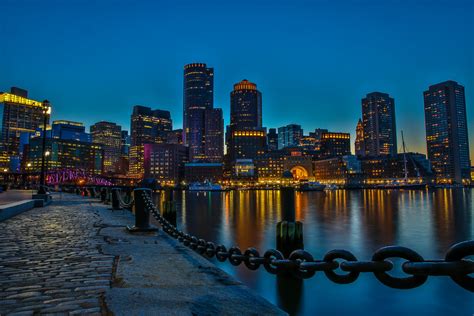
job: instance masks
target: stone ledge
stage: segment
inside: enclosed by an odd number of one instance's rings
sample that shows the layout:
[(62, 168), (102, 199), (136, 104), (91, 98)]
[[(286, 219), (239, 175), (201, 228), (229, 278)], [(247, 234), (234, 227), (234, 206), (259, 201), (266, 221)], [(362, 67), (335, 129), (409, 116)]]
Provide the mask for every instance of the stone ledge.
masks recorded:
[(31, 199), (33, 200), (25, 200), (11, 203), (3, 205), (0, 205), (0, 221), (3, 221), (14, 216), (29, 210), (33, 209), (35, 206), (35, 200)]

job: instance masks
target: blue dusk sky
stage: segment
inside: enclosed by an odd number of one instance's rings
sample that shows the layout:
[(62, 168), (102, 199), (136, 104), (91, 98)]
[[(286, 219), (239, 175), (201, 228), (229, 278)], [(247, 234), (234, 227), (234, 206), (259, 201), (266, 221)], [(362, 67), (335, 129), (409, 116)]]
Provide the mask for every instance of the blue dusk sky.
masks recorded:
[(454, 80), (465, 86), (471, 154), (474, 160), (474, 1), (302, 1), (298, 0), (244, 1), (156, 1), (0, 0), (0, 92), (17, 85), (28, 90), (30, 98), (40, 100), (49, 99), (53, 105), (53, 119), (66, 119), (84, 122), (88, 126), (100, 120), (117, 122), (129, 131), (131, 108), (138, 104), (171, 111), (174, 128), (182, 127), (182, 105), (183, 65), (193, 62), (204, 62), (215, 70), (215, 106), (224, 108), (225, 124), (229, 122), (230, 93), (235, 83), (245, 78), (256, 83), (263, 96), (263, 119), (265, 127), (277, 127), (291, 123), (301, 124), (306, 134), (315, 128), (327, 128), (333, 131), (351, 132), (353, 142), (357, 120), (361, 115), (361, 98), (367, 93), (374, 91), (386, 92), (395, 98), (398, 136), (403, 129), (409, 150), (425, 153), (423, 95), (428, 86), (446, 80)]

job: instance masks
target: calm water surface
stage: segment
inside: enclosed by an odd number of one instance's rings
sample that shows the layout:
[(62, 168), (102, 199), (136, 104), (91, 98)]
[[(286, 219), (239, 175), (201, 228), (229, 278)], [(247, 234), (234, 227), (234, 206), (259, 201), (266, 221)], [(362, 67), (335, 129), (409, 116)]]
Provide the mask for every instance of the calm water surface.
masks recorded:
[[(411, 248), (418, 252), (426, 259), (444, 258), (447, 249), (454, 243), (474, 238), (474, 209), (472, 189), (441, 189), (421, 191), (348, 190), (296, 193), (296, 219), (304, 223), (304, 247), (318, 260), (328, 251), (337, 248), (349, 250), (360, 260), (369, 260), (374, 251), (382, 246), (397, 244)], [(271, 275), (262, 267), (256, 271), (249, 271), (243, 264), (236, 268), (228, 262), (221, 263), (210, 259), (218, 266), (244, 283), (265, 298), (291, 314), (298, 315), (324, 315), (328, 314), (347, 315), (404, 315), (420, 314), (435, 315), (474, 315), (474, 295), (458, 286), (447, 277), (432, 277), (421, 287), (410, 290), (396, 290), (384, 286), (371, 274), (363, 273), (353, 284), (341, 285), (330, 282), (321, 271), (313, 277), (304, 281)], [(238, 245), (243, 251), (248, 247), (256, 247), (262, 255), (266, 249), (275, 248), (275, 228), (282, 215), (279, 191), (231, 191), (206, 193), (184, 192), (177, 195), (178, 205), (178, 228), (202, 238), (229, 246)]]

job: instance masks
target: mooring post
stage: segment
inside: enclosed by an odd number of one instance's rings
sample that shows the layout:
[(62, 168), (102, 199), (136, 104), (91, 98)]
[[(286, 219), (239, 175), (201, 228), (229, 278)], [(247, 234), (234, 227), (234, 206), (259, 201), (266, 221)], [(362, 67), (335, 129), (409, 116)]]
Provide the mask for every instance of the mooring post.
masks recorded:
[(128, 231), (133, 233), (134, 232), (153, 232), (158, 230), (157, 227), (150, 224), (150, 213), (151, 211), (149, 207), (146, 202), (146, 196), (151, 197), (151, 193), (152, 193), (151, 189), (142, 188), (138, 188), (133, 191), (135, 201), (133, 207), (133, 211), (135, 215), (135, 225), (131, 227), (127, 226)]
[(277, 223), (276, 230), (276, 247), (287, 259), (293, 250), (304, 249), (303, 236), (303, 223), (295, 220), (295, 191), (293, 187), (282, 187), (280, 191), (281, 197), (281, 204), (282, 216), (281, 221)]
[(112, 210), (119, 210), (121, 209), (120, 204), (119, 196), (120, 192), (120, 188), (112, 188), (111, 191), (111, 196)]
[(80, 195), (81, 193), (80, 189), (78, 188), (76, 188), (75, 191), (76, 195)]
[(105, 199), (104, 204), (110, 204), (111, 200), (111, 189), (112, 188), (108, 187), (106, 189), (106, 195)]
[(106, 190), (103, 186), (100, 191), (100, 198), (101, 202), (104, 202), (105, 204), (106, 196)]
[(82, 190), (82, 193), (83, 197), (87, 197), (88, 196), (88, 192), (87, 188), (84, 187)]
[(176, 226), (177, 222), (176, 209), (176, 207), (174, 199), (174, 192), (172, 188), (166, 188), (164, 191), (164, 200), (162, 204), (163, 206), (163, 217), (167, 220), (173, 225)]

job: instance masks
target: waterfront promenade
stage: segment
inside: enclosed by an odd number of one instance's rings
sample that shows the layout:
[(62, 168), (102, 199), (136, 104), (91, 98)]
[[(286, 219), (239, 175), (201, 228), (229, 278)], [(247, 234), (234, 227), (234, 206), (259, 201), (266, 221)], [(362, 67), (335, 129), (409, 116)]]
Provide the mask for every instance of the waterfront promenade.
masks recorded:
[(218, 315), (253, 314), (280, 315), (284, 313), (192, 251), (180, 245), (162, 232), (154, 234), (131, 235), (126, 232), (125, 226), (133, 224), (134, 216), (128, 211), (114, 211), (92, 199), (69, 194), (53, 194), (54, 202), (49, 206), (30, 210), (0, 223), (0, 314), (25, 315), (40, 314), (79, 314), (154, 315), (161, 314), (184, 315)]

